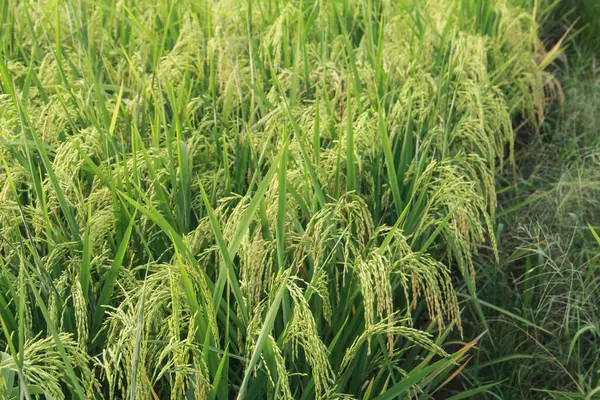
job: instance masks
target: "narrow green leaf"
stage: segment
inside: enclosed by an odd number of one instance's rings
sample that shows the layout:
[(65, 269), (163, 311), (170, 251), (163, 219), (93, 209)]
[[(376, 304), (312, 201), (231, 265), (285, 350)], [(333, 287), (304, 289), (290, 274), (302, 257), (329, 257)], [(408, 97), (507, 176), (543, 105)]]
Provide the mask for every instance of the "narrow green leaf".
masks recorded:
[(356, 174), (354, 141), (352, 113), (352, 101), (350, 89), (348, 87), (346, 110), (347, 127), (346, 128), (346, 162), (347, 184), (347, 191), (356, 191)]
[(246, 389), (253, 370), (257, 364), (263, 351), (264, 346), (268, 336), (272, 330), (275, 319), (279, 310), (284, 291), (287, 283), (287, 276), (283, 276), (280, 285), (268, 311), (259, 334), (251, 357), (249, 362), (246, 366), (246, 369), (238, 395), (236, 400), (240, 400), (244, 399), (246, 393)]
[(84, 296), (89, 296), (89, 286), (91, 278), (91, 267), (90, 263), (91, 253), (90, 232), (91, 216), (91, 206), (88, 206), (88, 217), (84, 235), (82, 257), (80, 273), (80, 282), (82, 290)]
[[(539, 330), (549, 335), (553, 333), (535, 324), (520, 316), (485, 301), (480, 299), (476, 300), (481, 304), (485, 306), (508, 316), (529, 326)], [(472, 299), (471, 296), (459, 293), (459, 296), (466, 298)]]
[(245, 301), (242, 294), (236, 274), (230, 250), (226, 246), (216, 215), (210, 204), (208, 197), (202, 183), (200, 183), (201, 194), (208, 214), (212, 229), (223, 258), (219, 275), (216, 285), (216, 289), (213, 294), (213, 302), (215, 309), (219, 308), (222, 297), (223, 286), (226, 278), (229, 283), (241, 312), (243, 322), (246, 326), (248, 322), (248, 313), (245, 306)]
[(105, 308), (108, 304), (114, 292), (116, 282), (118, 278), (128, 246), (137, 213), (137, 210), (130, 219), (128, 226), (120, 242), (110, 268), (105, 277), (103, 287), (97, 303), (92, 323), (96, 329), (101, 325)]
[(447, 400), (451, 400), (470, 399), (475, 398), (482, 393), (500, 384), (500, 382), (492, 382), (494, 383), (487, 384), (476, 388), (470, 389), (460, 393), (447, 398)]

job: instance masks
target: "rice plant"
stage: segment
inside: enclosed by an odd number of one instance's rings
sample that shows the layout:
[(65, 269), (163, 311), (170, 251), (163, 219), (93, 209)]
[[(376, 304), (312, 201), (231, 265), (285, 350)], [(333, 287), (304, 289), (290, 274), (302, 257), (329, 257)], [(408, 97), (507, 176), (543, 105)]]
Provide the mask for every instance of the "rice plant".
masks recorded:
[(543, 123), (546, 99), (558, 90), (552, 74), (544, 71), (559, 51), (546, 51), (538, 36), (541, 4), (508, 0), (434, 0), (168, 1), (7, 0), (0, 2), (0, 222), (0, 321), (2, 325), (1, 393), (8, 398), (228, 398), (369, 398), (428, 397), (442, 388), (461, 370), (477, 338), (469, 337), (458, 347), (445, 343), (450, 331), (463, 332), (455, 286), (463, 281), (475, 297), (473, 257), (484, 244), (495, 254), (496, 173), (514, 162), (514, 119), (534, 128)]

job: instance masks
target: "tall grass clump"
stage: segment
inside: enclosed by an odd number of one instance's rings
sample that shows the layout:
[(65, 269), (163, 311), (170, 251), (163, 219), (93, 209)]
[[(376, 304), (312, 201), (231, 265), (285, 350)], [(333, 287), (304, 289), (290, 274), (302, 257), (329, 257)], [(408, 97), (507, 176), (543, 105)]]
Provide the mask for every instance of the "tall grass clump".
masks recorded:
[(546, 52), (538, 34), (538, 6), (507, 0), (299, 1), (46, 1), (26, 2), (7, 0), (0, 3), (0, 83), (0, 321), (2, 325), (1, 391), (6, 397), (101, 398), (389, 398), (430, 395), (449, 382), (476, 342), (445, 345), (448, 332), (463, 329), (455, 287), (461, 281), (475, 297), (474, 253), (487, 244), (495, 258), (496, 172), (514, 161), (513, 119), (535, 128), (543, 122), (545, 101), (558, 88), (546, 69), (558, 51)]
[[(489, 336), (481, 342), (478, 363), (464, 370), (465, 386), (491, 380), (501, 383), (489, 393), (488, 398), (575, 399), (597, 399), (600, 392), (599, 336), (600, 276), (598, 269), (600, 258), (600, 202), (600, 151), (599, 130), (600, 82), (594, 54), (572, 42), (573, 48), (569, 54), (570, 69), (563, 71), (563, 85), (566, 102), (564, 108), (553, 111), (545, 128), (537, 135), (531, 135), (518, 153), (515, 177), (504, 177), (503, 188), (499, 190), (500, 203), (498, 245), (500, 257), (499, 269), (483, 269), (491, 261), (482, 255), (475, 263), (482, 266), (478, 277), (478, 298), (484, 304)], [(474, 326), (466, 326), (465, 331), (479, 331), (484, 327), (476, 321)]]

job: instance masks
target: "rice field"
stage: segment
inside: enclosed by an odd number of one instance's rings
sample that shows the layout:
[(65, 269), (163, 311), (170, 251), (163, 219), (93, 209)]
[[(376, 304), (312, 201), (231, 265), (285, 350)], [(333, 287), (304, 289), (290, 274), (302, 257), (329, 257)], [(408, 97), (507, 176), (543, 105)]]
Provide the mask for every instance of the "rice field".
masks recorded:
[[(481, 396), (497, 383), (487, 381), (464, 388), (453, 386), (487, 330), (485, 303), (477, 301), (481, 274), (499, 267), (496, 180), (516, 173), (515, 140), (520, 129), (538, 130), (545, 125), (548, 106), (564, 98), (551, 67), (562, 53), (562, 39), (549, 46), (539, 37), (552, 8), (549, 1), (501, 0), (199, 0), (38, 0), (34, 1), (2, 0), (0, 4), (0, 396), (9, 399), (326, 399), (467, 398)], [(469, 319), (482, 322), (479, 332), (463, 329), (468, 297)]]

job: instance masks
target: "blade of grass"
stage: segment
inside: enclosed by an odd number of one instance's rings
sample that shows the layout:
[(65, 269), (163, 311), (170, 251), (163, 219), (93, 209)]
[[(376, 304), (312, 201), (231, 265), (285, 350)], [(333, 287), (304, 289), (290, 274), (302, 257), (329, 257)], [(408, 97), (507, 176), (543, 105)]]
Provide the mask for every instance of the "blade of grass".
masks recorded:
[(274, 322), (279, 310), (281, 302), (286, 286), (288, 277), (285, 275), (280, 279), (282, 280), (264, 320), (252, 353), (250, 360), (246, 366), (245, 372), (242, 381), (237, 398), (237, 400), (245, 399), (246, 389), (254, 368), (260, 359), (267, 338), (273, 328)]
[(238, 280), (236, 275), (235, 268), (231, 254), (225, 243), (216, 215), (210, 204), (208, 196), (201, 182), (200, 184), (201, 194), (208, 214), (212, 229), (222, 256), (221, 269), (216, 283), (212, 301), (215, 309), (219, 308), (222, 297), (222, 293), (224, 288), (225, 280), (227, 280), (232, 289), (238, 305), (240, 309), (243, 323), (246, 325), (248, 324), (248, 314), (245, 307), (245, 303)]
[(104, 279), (104, 283), (98, 300), (92, 322), (95, 331), (102, 325), (103, 314), (105, 309), (113, 295), (116, 283), (121, 269), (123, 265), (123, 261), (127, 250), (137, 213), (137, 210), (130, 219), (128, 226), (119, 244), (119, 246), (112, 262), (111, 266)]
[[(541, 331), (549, 335), (553, 333), (533, 323), (522, 317), (497, 306), (480, 299), (476, 300), (482, 305), (489, 308), (508, 316), (511, 318), (521, 322), (524, 324)], [(473, 298), (469, 295), (459, 293), (458, 295), (465, 298), (473, 300)]]

